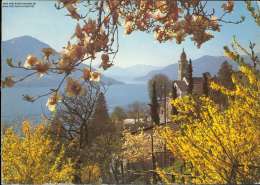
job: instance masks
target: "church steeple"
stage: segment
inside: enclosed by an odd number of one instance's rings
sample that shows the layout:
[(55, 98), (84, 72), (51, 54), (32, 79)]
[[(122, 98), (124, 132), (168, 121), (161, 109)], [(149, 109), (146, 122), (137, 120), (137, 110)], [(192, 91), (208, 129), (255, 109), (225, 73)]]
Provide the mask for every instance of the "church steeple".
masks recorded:
[(186, 60), (187, 59), (186, 54), (184, 50), (184, 47), (180, 58), (182, 60)]
[(180, 59), (178, 63), (179, 64), (178, 69), (178, 80), (182, 80), (183, 78), (187, 76), (188, 62), (186, 54), (184, 50), (184, 47), (183, 50), (181, 54)]

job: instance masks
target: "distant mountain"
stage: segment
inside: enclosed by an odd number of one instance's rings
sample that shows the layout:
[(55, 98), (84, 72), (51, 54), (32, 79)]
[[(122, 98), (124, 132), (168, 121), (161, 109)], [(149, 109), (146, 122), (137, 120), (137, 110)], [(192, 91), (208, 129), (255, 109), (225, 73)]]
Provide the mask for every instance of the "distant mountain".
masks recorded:
[[(28, 54), (33, 54), (39, 58), (43, 58), (43, 55), (40, 49), (50, 47), (48, 44), (44, 43), (37, 39), (30, 36), (23, 36), (4, 41), (1, 42), (1, 50), (2, 56), (1, 61), (2, 73), (2, 77), (3, 77), (7, 75), (12, 75), (17, 77), (21, 77), (29, 73), (28, 72), (28, 71), (20, 69), (18, 69), (10, 68), (6, 63), (6, 59), (8, 58), (12, 58), (14, 63), (16, 63), (20, 62), (23, 64)], [(43, 77), (43, 78), (35, 80), (35, 78), (33, 78), (24, 82), (18, 85), (27, 86), (36, 86), (40, 84), (42, 86), (55, 86), (61, 80), (62, 76), (52, 75), (47, 75)], [(105, 83), (110, 85), (117, 84), (122, 84), (122, 82), (109, 77), (103, 76), (101, 77), (101, 81)], [(58, 54), (50, 58), (55, 60), (58, 58)], [(76, 73), (72, 75), (78, 77), (82, 74)], [(86, 64), (82, 64), (83, 67)]]
[(151, 71), (156, 70), (158, 70), (162, 68), (162, 67), (155, 66), (142, 64), (139, 64), (128, 67), (119, 67), (115, 65), (110, 68), (109, 70), (105, 71), (104, 75), (105, 74), (107, 76), (118, 79), (118, 78), (123, 81), (132, 81), (136, 78), (144, 75)]
[[(193, 67), (193, 72), (194, 76), (201, 76), (203, 72), (208, 72), (212, 75), (218, 74), (217, 73), (221, 65), (225, 60), (227, 61), (235, 68), (237, 67), (236, 63), (235, 63), (231, 61), (227, 58), (223, 56), (210, 56), (206, 55), (192, 61)], [(146, 81), (150, 79), (156, 74), (163, 74), (167, 76), (172, 80), (177, 79), (178, 71), (178, 64), (176, 63), (167, 66), (159, 70), (154, 70), (145, 75), (135, 79), (135, 80)]]

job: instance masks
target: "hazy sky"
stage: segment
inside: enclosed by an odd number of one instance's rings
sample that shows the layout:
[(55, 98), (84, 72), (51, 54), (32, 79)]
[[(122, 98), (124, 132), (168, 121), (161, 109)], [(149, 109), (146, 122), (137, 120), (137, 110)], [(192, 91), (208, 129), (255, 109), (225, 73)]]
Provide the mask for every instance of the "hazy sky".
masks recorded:
[[(245, 8), (244, 2), (235, 2), (235, 11), (230, 15), (225, 18), (230, 20), (239, 19), (240, 15), (246, 16), (246, 21), (240, 25), (228, 24), (223, 25), (220, 32), (214, 34), (215, 38), (208, 42), (204, 43), (200, 49), (197, 48), (192, 41), (188, 38), (181, 45), (177, 45), (173, 40), (166, 43), (159, 44), (161, 43), (154, 41), (153, 34), (149, 34), (138, 32), (134, 32), (129, 36), (124, 35), (121, 29), (119, 38), (120, 45), (119, 52), (116, 58), (116, 65), (123, 66), (129, 66), (137, 64), (147, 64), (159, 66), (164, 66), (178, 61), (182, 48), (184, 48), (189, 58), (195, 59), (205, 55), (223, 55), (223, 45), (230, 44), (232, 36), (235, 34), (241, 43), (247, 46), (250, 40), (258, 44), (257, 51), (260, 51), (260, 27), (257, 27), (255, 23)], [(2, 39), (5, 40), (25, 35), (30, 35), (48, 44), (56, 50), (60, 51), (70, 38), (74, 31), (76, 21), (65, 15), (68, 13), (64, 10), (57, 10), (54, 6), (55, 1), (50, 0), (48, 1), (27, 1), (29, 0), (20, 2), (35, 2), (36, 4), (34, 8), (3, 8), (2, 15)], [(216, 2), (210, 2), (211, 6), (216, 8), (217, 12), (223, 2)], [(11, 2), (6, 0), (3, 2)]]

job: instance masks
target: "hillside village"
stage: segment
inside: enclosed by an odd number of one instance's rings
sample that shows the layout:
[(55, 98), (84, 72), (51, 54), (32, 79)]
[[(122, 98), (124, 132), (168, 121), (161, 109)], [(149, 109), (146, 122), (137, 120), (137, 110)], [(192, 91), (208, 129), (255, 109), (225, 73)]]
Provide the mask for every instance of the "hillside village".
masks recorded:
[[(209, 85), (210, 81), (218, 82), (220, 81), (216, 75), (212, 76), (209, 72), (205, 72), (199, 76), (194, 77), (192, 74), (192, 62), (190, 58), (188, 61), (188, 57), (183, 48), (179, 61), (178, 62), (178, 79), (170, 81), (172, 86), (171, 92), (169, 92), (167, 96), (157, 98), (159, 105), (158, 109), (159, 115), (159, 124), (153, 124), (150, 116), (138, 119), (134, 118), (126, 118), (123, 122), (123, 128), (129, 131), (135, 137), (143, 137), (143, 141), (142, 144), (133, 143), (133, 146), (143, 148), (138, 150), (147, 152), (143, 161), (135, 162), (130, 162), (126, 159), (123, 160), (123, 166), (124, 170), (130, 172), (130, 176), (125, 173), (125, 178), (133, 178), (133, 176), (140, 177), (140, 174), (131, 172), (142, 171), (148, 171), (153, 170), (158, 167), (161, 168), (165, 168), (176, 165), (177, 161), (169, 150), (167, 150), (165, 145), (159, 138), (155, 131), (157, 126), (163, 127), (168, 126), (173, 130), (177, 131), (181, 129), (181, 125), (172, 121), (172, 115), (178, 114), (174, 108), (171, 103), (172, 99), (179, 98), (191, 94), (195, 97), (198, 97), (204, 95), (214, 97), (222, 96), (211, 90), (210, 91)], [(184, 163), (178, 164), (182, 173), (186, 173), (184, 171), (186, 165), (184, 161)], [(174, 175), (170, 175), (169, 178), (175, 181)], [(144, 173), (143, 176), (149, 176), (149, 173)], [(227, 63), (223, 61), (223, 66), (227, 65)], [(224, 106), (223, 101), (219, 105)], [(217, 97), (215, 101), (219, 101)], [(149, 147), (152, 145), (154, 147)]]
[[(178, 62), (178, 79), (174, 80), (171, 81), (172, 87), (173, 85), (176, 92), (177, 97), (182, 97), (188, 94), (189, 92), (189, 68), (192, 68), (192, 62), (190, 58), (188, 61), (188, 57), (184, 49), (183, 49)], [(160, 121), (161, 124), (169, 123), (171, 122), (171, 118), (170, 116), (172, 112), (172, 106), (170, 102), (172, 99), (172, 93), (174, 92), (170, 92), (167, 97), (158, 98), (158, 101), (160, 105), (159, 111)], [(204, 72), (200, 77), (196, 76), (196, 77), (192, 76), (192, 94), (195, 95), (199, 96), (203, 94), (204, 94), (204, 86), (207, 85), (210, 80), (217, 80), (216, 76), (212, 77), (210, 73), (208, 72)], [(134, 126), (136, 122), (136, 120), (132, 118), (127, 118), (124, 120), (124, 124), (125, 128), (137, 129), (139, 129)], [(150, 121), (151, 123), (151, 119), (152, 118), (148, 117), (145, 119), (140, 119), (139, 121), (144, 123), (145, 127), (144, 126), (144, 130), (151, 128)]]
[(145, 184), (149, 185), (178, 184), (258, 184), (260, 180), (260, 54), (259, 48), (260, 6), (259, 1), (250, 1), (164, 0), (72, 0), (40, 1), (18, 5), (12, 0), (5, 0), (3, 8), (3, 31), (1, 43), (1, 133), (1, 184)]

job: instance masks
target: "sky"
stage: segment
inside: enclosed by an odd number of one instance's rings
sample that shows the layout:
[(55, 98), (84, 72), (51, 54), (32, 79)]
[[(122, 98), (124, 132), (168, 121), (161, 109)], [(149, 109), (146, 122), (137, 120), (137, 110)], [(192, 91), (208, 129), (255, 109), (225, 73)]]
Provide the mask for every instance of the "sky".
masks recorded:
[[(184, 48), (189, 58), (194, 59), (198, 58), (204, 55), (218, 56), (223, 55), (223, 46), (231, 44), (232, 36), (235, 35), (243, 46), (248, 46), (249, 41), (255, 42), (257, 46), (256, 51), (260, 52), (260, 27), (258, 27), (245, 8), (244, 2), (235, 1), (235, 8), (232, 14), (227, 16), (226, 19), (231, 20), (238, 20), (241, 14), (246, 17), (246, 21), (238, 25), (230, 24), (224, 24), (221, 28), (221, 32), (215, 32), (213, 39), (203, 44), (202, 47), (198, 49), (192, 41), (188, 38), (180, 45), (176, 44), (175, 41), (169, 41), (165, 43), (160, 43), (154, 40), (153, 33), (149, 34), (136, 31), (130, 35), (124, 35), (123, 30), (120, 29), (119, 43), (120, 45), (119, 52), (117, 55), (115, 63), (116, 66), (125, 67), (132, 66), (138, 64), (144, 64), (156, 66), (164, 66), (178, 62), (182, 49)], [(77, 22), (66, 15), (68, 13), (64, 10), (58, 10), (54, 7), (55, 1), (51, 0), (27, 0), (18, 2), (35, 2), (35, 6), (32, 8), (24, 8), (20, 7), (18, 8), (6, 7), (2, 8), (2, 40), (8, 40), (17, 37), (27, 35), (34, 37), (48, 44), (56, 50), (60, 51), (70, 38), (74, 32), (75, 26)], [(209, 8), (215, 7), (217, 13), (218, 13), (223, 2), (217, 1), (210, 1)], [(4, 0), (4, 2), (11, 2), (11, 0)]]

